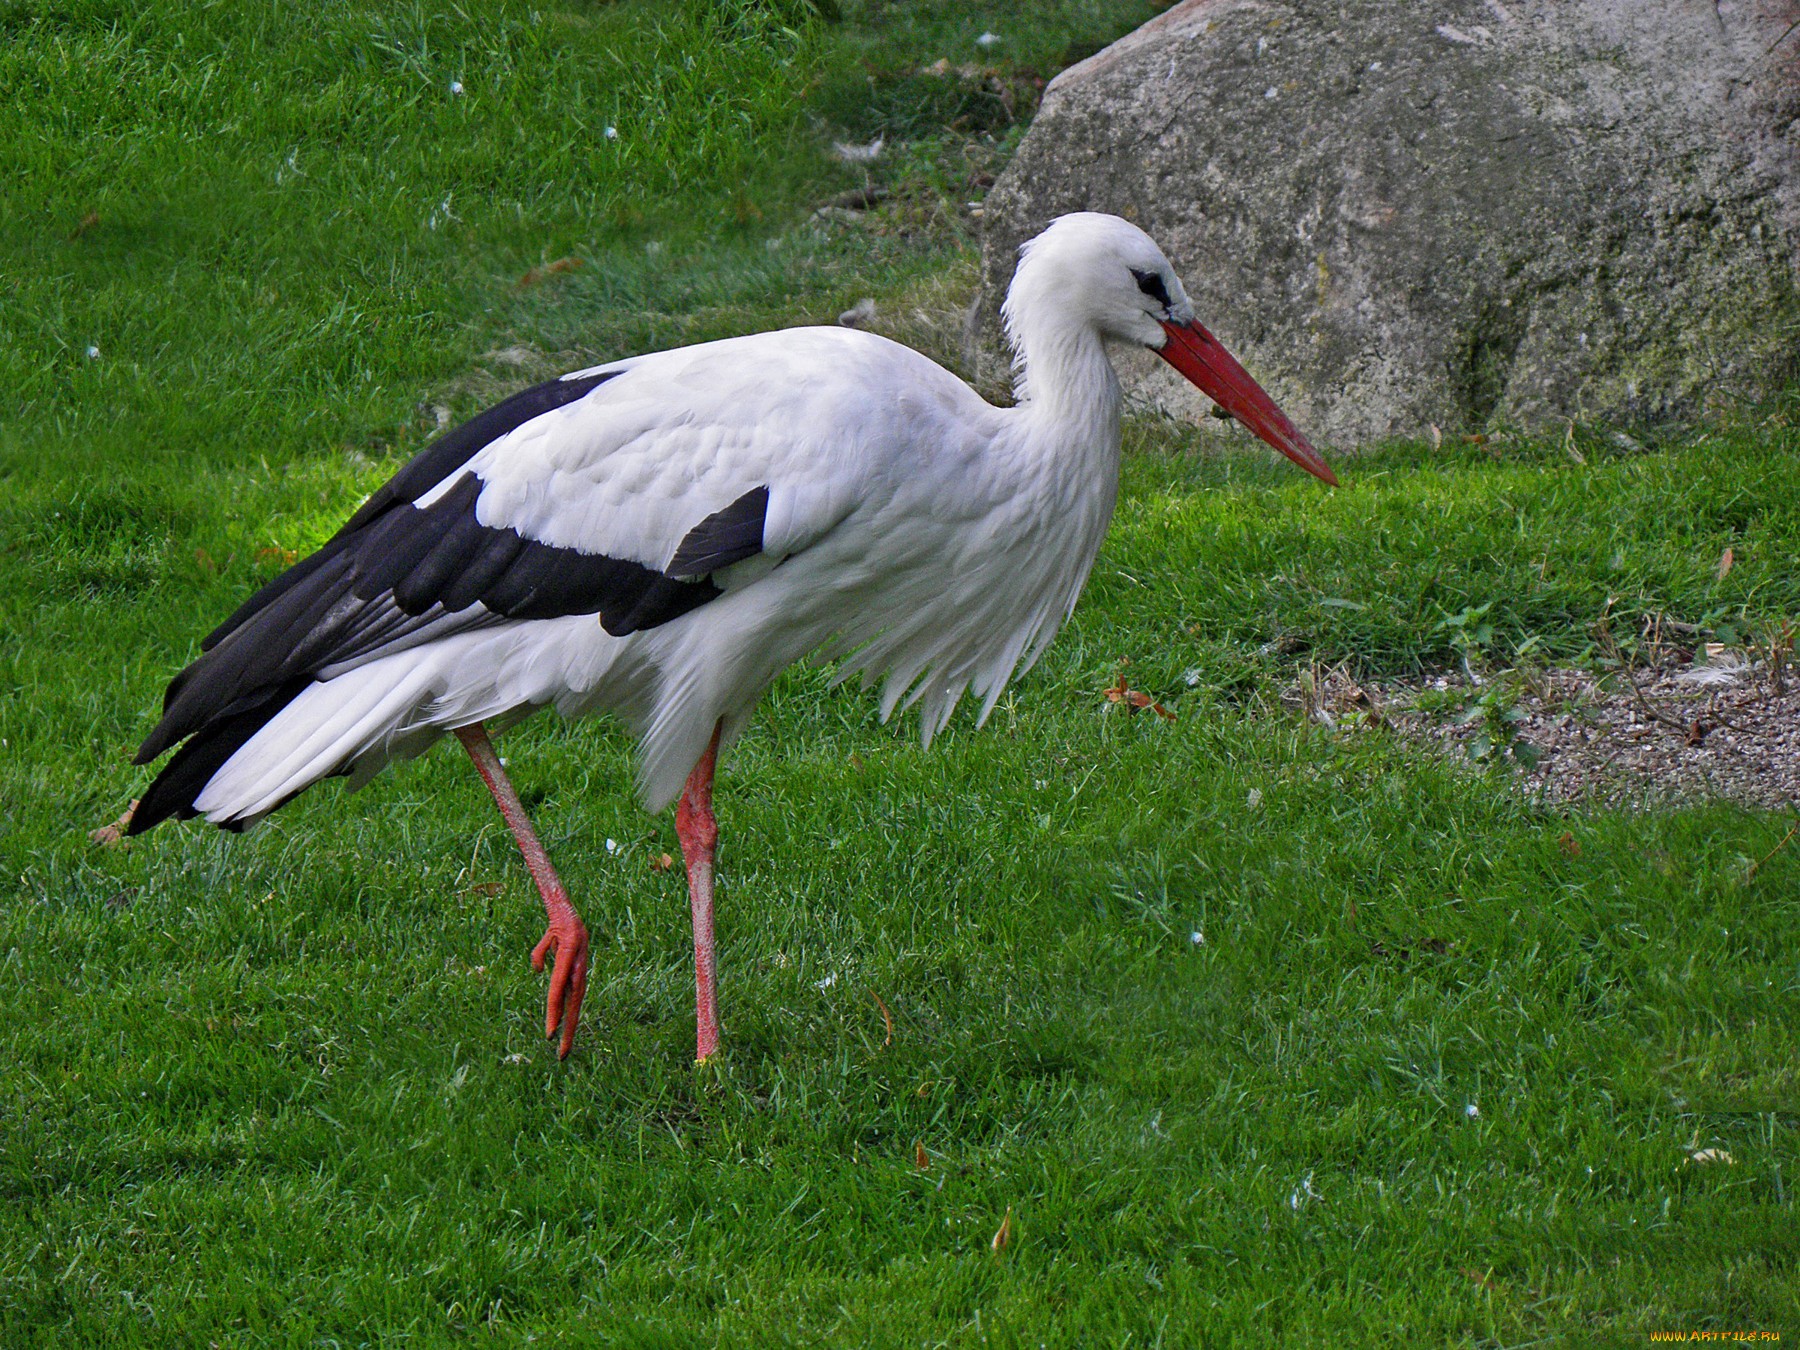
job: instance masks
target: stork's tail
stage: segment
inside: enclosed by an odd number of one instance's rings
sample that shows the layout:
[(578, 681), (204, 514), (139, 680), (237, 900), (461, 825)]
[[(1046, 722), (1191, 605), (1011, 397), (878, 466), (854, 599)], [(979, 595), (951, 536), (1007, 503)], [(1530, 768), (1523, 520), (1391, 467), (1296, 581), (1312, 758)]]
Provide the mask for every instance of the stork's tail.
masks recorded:
[[(142, 797), (132, 815), (126, 834), (137, 835), (170, 818), (187, 819), (201, 813), (194, 804), (209, 783), (242, 747), (279, 716), (311, 681), (303, 678), (273, 690), (266, 699), (245, 710), (202, 728), (167, 762)], [(226, 828), (242, 830), (250, 821), (227, 820), (219, 822)]]
[(482, 721), (495, 731), (553, 701), (572, 714), (600, 705), (627, 711), (636, 706), (631, 681), (613, 678), (615, 659), (632, 641), (606, 637), (590, 615), (464, 632), (417, 649), (403, 651), (321, 678), (306, 675), (269, 691), (263, 699), (201, 726), (170, 759), (142, 799), (129, 830), (138, 834), (166, 818), (200, 816), (227, 829), (245, 829), (323, 778), (348, 775), (354, 790), (389, 763), (414, 757), (451, 729)]
[[(371, 664), (324, 681), (305, 677), (275, 690), (260, 704), (202, 727), (170, 760), (144, 795), (128, 832), (138, 834), (166, 818), (202, 816), (226, 829), (243, 830), (325, 777), (352, 775), (358, 786), (389, 762), (417, 754), (438, 737), (445, 726), (476, 719), (443, 719), (438, 703), (442, 690), (441, 674), (431, 665), (406, 671), (391, 660)], [(502, 710), (484, 707), (475, 714), (491, 716)]]

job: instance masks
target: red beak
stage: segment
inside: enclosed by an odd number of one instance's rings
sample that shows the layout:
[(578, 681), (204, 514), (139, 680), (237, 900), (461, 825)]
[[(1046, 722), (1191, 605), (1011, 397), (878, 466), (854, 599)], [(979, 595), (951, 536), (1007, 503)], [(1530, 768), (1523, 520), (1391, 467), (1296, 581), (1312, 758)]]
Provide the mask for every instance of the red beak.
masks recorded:
[(1338, 486), (1336, 475), (1266, 393), (1217, 339), (1196, 321), (1185, 324), (1162, 323), (1168, 339), (1158, 354), (1221, 408), (1299, 466), (1331, 486)]

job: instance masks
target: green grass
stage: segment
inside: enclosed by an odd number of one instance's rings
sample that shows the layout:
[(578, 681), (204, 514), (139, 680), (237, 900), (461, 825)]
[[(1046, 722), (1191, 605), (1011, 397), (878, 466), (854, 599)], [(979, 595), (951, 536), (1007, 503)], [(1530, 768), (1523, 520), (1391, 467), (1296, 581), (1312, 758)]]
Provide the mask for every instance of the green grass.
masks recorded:
[[(835, 24), (784, 5), (402, 6), (0, 6), (0, 629), (0, 1345), (742, 1345), (1643, 1344), (1652, 1330), (1800, 1331), (1800, 857), (1784, 818), (1721, 806), (1649, 813), (1544, 810), (1489, 773), (1370, 731), (1334, 736), (1281, 712), (1271, 694), (1304, 661), (1393, 676), (1457, 660), (1455, 616), (1488, 605), (1482, 661), (1587, 660), (1593, 622), (1657, 611), (1751, 639), (1800, 614), (1800, 438), (1789, 406), (1629, 453), (1601, 433), (1455, 447), (1396, 446), (1349, 463), (1334, 495), (1262, 452), (1156, 422), (1131, 427), (1120, 516), (1071, 627), (979, 732), (961, 719), (929, 754), (817, 669), (784, 677), (721, 775), (723, 1062), (694, 1070), (686, 908), (671, 824), (632, 805), (630, 743), (610, 724), (537, 721), (508, 735), (505, 753), (596, 937), (586, 1030), (566, 1065), (540, 1039), (543, 985), (524, 962), (542, 912), (476, 777), (444, 748), (351, 796), (327, 784), (245, 837), (172, 826), (112, 852), (86, 841), (147, 779), (126, 761), (195, 639), (429, 438), (437, 404), (462, 415), (530, 376), (490, 353), (525, 344), (531, 369), (832, 314), (867, 293), (893, 314), (971, 262), (953, 204), (1017, 133), (978, 91), (921, 85), (919, 66), (981, 60), (1022, 86), (1149, 8), (842, 4)], [(809, 207), (863, 176), (825, 158), (832, 136), (907, 140), (875, 170), (898, 204), (869, 230), (814, 229)], [(1179, 717), (1128, 716), (1101, 694), (1121, 670)], [(567, 255), (586, 265), (522, 290), (525, 269)]]

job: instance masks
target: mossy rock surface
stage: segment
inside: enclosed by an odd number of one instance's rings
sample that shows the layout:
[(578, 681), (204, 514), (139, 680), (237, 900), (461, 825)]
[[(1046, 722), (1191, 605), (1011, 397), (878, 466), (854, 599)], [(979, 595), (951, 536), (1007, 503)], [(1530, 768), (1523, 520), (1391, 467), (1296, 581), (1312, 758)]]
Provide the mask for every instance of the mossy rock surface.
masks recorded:
[[(1794, 376), (1800, 343), (1800, 31), (1783, 36), (1772, 7), (1692, 5), (1682, 0), (1457, 0), (1430, 4), (1385, 0), (1188, 0), (1053, 81), (1034, 126), (988, 202), (984, 271), (990, 312), (1004, 292), (1018, 244), (1066, 210), (1107, 209), (1142, 223), (1167, 249), (1207, 321), (1317, 439), (1345, 446), (1401, 435), (1586, 418), (1630, 424), (1696, 418), (1721, 405), (1763, 398)], [(1181, 407), (1179, 384), (1149, 360), (1127, 379), (1138, 393)]]

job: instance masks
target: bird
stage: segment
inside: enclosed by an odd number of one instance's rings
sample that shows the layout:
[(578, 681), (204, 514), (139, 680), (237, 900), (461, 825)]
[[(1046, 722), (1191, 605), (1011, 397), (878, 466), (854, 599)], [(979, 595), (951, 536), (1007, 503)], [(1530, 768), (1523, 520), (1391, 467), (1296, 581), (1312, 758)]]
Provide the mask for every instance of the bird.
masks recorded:
[(356, 789), (381, 769), (454, 734), (491, 793), (544, 903), (547, 927), (530, 958), (540, 973), (552, 957), (544, 1029), (565, 1059), (573, 1044), (589, 977), (589, 935), (504, 769), (491, 735), (546, 706), (568, 717), (611, 712), (636, 735), (638, 797), (654, 813), (673, 803), (689, 888), (695, 967), (697, 1062), (720, 1050), (714, 929), (715, 768), (778, 673), (801, 658), (836, 661), (835, 680), (880, 686), (880, 717), (915, 706), (926, 748), (968, 693), (984, 722), (1011, 679), (1032, 667), (1076, 605), (1115, 508), (1120, 464), (1122, 390), (1107, 344), (1151, 349), (1246, 429), (1331, 487), (1337, 477), (1271, 398), (1203, 325), (1167, 257), (1144, 230), (1114, 215), (1083, 212), (1060, 216), (1022, 246), (1000, 316), (1013, 355), (1014, 403), (997, 407), (931, 359), (870, 331), (818, 325), (745, 335), (593, 365), (520, 391), (431, 442), (371, 495), (322, 546), (262, 587), (200, 642), (201, 653), (168, 683), (160, 719), (136, 753), (140, 766), (173, 751), (131, 812), (127, 834), (196, 815), (229, 831), (251, 827), (316, 782), (341, 775)]

